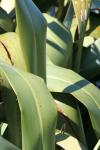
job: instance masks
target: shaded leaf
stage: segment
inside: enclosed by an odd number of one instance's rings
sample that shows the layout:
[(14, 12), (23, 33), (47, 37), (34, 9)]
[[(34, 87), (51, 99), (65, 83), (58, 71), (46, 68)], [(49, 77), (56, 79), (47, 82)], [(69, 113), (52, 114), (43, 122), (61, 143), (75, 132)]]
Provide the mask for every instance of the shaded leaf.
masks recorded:
[(91, 11), (96, 13), (99, 14), (100, 14), (100, 0), (92, 0), (92, 2)]
[(92, 13), (90, 13), (90, 15), (87, 26), (87, 30), (86, 34), (89, 35), (95, 39), (98, 39), (100, 36), (100, 15), (96, 15)]
[(33, 0), (34, 2), (37, 6), (42, 12), (46, 12), (52, 5), (56, 5), (57, 1), (58, 0)]
[(70, 93), (72, 95), (83, 104), (85, 105), (89, 112), (92, 124), (93, 127), (98, 137), (100, 137), (100, 130), (99, 126), (100, 118), (100, 93), (98, 89), (92, 84), (88, 81), (81, 77), (81, 76), (70, 70), (62, 68), (56, 66), (52, 66), (48, 65), (47, 70), (47, 84), (50, 91), (55, 92), (59, 92)]
[(4, 31), (11, 32), (13, 29), (13, 24), (9, 16), (6, 12), (7, 11), (3, 10), (0, 6), (0, 29), (1, 27)]
[(69, 30), (70, 28), (72, 23), (74, 12), (73, 6), (71, 1), (70, 4), (68, 8), (68, 10), (64, 19), (63, 23)]
[(55, 17), (59, 20), (61, 20), (62, 14), (64, 7), (64, 0), (59, 0), (58, 7), (58, 11), (57, 9), (56, 16)]
[(18, 147), (22, 148), (21, 147), (22, 143), (21, 130), (21, 126), (20, 111), (18, 105), (17, 97), (16, 96), (13, 91), (3, 87), (1, 90), (1, 99), (3, 99), (4, 105), (4, 110), (3, 114), (4, 113), (6, 117), (6, 121), (8, 125), (7, 129), (4, 134), (3, 136), (12, 143)]
[(99, 150), (100, 146), (100, 139), (99, 139), (93, 150)]
[[(1, 100), (0, 102), (0, 122), (4, 122), (6, 120), (4, 112), (4, 104)], [(1, 88), (0, 91), (1, 93)], [(0, 98), (1, 99), (1, 95)]]
[(72, 52), (72, 37), (70, 31), (67, 29), (56, 19), (46, 14), (44, 15), (47, 20), (48, 24), (47, 33), (47, 38), (46, 53), (51, 60), (54, 64), (59, 66), (68, 67), (70, 66), (69, 62), (71, 62)]
[[(77, 102), (76, 104), (75, 102), (71, 96), (67, 95), (65, 97), (64, 92), (62, 96), (60, 92), (59, 94), (52, 94), (56, 96), (54, 97), (57, 98), (56, 102), (57, 106), (58, 110), (57, 108), (58, 112), (62, 115), (59, 116), (62, 116), (58, 118), (58, 128), (60, 124), (60, 126), (63, 126), (65, 123), (65, 127), (64, 131), (63, 130), (62, 128), (62, 132), (64, 132), (66, 132), (75, 137), (80, 141), (86, 145), (86, 140), (85, 138), (83, 126), (80, 112), (78, 106)], [(65, 121), (64, 122), (59, 118), (63, 117)]]
[(100, 73), (100, 37), (99, 39), (95, 41), (92, 45), (85, 49), (84, 48), (82, 60), (80, 73), (85, 77), (85, 78), (90, 79), (94, 77), (99, 75)]
[(20, 150), (20, 149), (8, 141), (1, 137), (0, 138), (0, 149), (5, 150)]

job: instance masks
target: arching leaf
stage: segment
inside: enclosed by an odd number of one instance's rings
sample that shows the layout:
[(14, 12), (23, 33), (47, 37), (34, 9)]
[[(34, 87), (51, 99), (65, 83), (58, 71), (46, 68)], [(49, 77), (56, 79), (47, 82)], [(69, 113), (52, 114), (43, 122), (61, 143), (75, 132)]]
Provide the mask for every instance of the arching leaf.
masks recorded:
[(21, 118), (22, 138), (22, 149), (27, 150), (31, 150), (35, 149), (40, 150), (42, 149), (47, 150), (54, 150), (55, 146), (55, 132), (56, 118), (57, 116), (55, 104), (52, 97), (51, 96), (42, 79), (40, 79), (40, 78), (28, 73), (20, 71), (9, 65), (3, 64), (5, 63), (0, 62), (0, 69), (5, 75), (5, 80), (7, 80), (6, 83), (8, 81), (11, 87), (15, 93), (17, 97), (19, 106), (21, 113)]
[(98, 89), (91, 83), (85, 79), (83, 78), (79, 75), (71, 70), (70, 70), (55, 66), (52, 66), (48, 65), (47, 70), (47, 84), (50, 91), (55, 92), (59, 92), (70, 93), (72, 95), (83, 104), (85, 105), (89, 112), (93, 128), (94, 128), (95, 132), (96, 133), (99, 138), (100, 136), (100, 130), (99, 126), (100, 118), (100, 94), (99, 89)]

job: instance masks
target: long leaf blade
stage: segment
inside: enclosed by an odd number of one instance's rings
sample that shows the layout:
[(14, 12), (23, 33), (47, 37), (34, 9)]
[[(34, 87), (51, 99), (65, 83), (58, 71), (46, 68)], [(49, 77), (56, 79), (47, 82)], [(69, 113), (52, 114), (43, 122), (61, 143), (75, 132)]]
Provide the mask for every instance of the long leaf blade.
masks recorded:
[(18, 29), (18, 33), (20, 41), (23, 54), (26, 61), (27, 69), (28, 71), (33, 73), (41, 77), (46, 78), (46, 30), (47, 24), (45, 19), (42, 14), (39, 10), (31, 0), (17, 0), (15, 1), (16, 7), (17, 25)]
[(6, 78), (10, 84), (14, 91), (18, 99), (18, 101), (21, 113), (22, 134), (22, 149), (27, 150), (31, 150), (35, 149), (39, 150), (43, 149), (46, 150), (48, 149), (53, 150), (55, 146), (55, 142), (54, 137), (56, 121), (56, 111), (55, 104), (43, 81), (40, 78), (30, 74), (19, 71), (16, 69), (8, 65), (1, 63), (0, 62), (0, 67), (1, 69), (4, 73)]
[(99, 126), (100, 118), (100, 93), (98, 89), (92, 84), (88, 81), (81, 77), (81, 76), (70, 70), (62, 68), (56, 66), (52, 66), (48, 65), (47, 76), (48, 80), (47, 81), (48, 87), (51, 91), (69, 93), (71, 94), (82, 103), (85, 105), (89, 112), (91, 118), (92, 124), (94, 129), (97, 134), (98, 137), (100, 137), (100, 130)]

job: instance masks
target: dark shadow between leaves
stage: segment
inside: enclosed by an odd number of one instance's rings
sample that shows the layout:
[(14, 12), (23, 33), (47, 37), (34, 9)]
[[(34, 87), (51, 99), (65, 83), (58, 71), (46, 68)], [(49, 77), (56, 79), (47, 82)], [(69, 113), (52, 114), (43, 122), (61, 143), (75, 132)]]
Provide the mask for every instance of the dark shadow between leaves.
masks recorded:
[[(81, 129), (81, 126), (73, 121), (74, 120), (70, 119), (69, 115), (70, 115), (69, 113), (64, 115), (64, 114), (59, 112), (58, 114), (57, 125), (57, 129), (59, 129), (62, 133), (66, 132), (74, 137), (75, 137), (83, 143), (85, 144), (84, 139), (84, 135)], [(68, 106), (71, 111), (73, 109), (76, 110), (77, 117), (79, 117), (79, 113), (77, 109), (77, 105), (76, 102), (78, 102), (73, 96), (67, 93), (64, 93), (52, 92), (52, 94), (54, 98), (55, 99), (60, 102), (61, 102), (67, 106), (68, 109)], [(61, 108), (62, 110), (62, 107)]]
[[(87, 35), (91, 34), (91, 32), (95, 31), (99, 25), (100, 23), (100, 15), (94, 14), (95, 13), (90, 13), (90, 27), (88, 31), (86, 32), (86, 36)], [(99, 32), (99, 31), (98, 30), (98, 32)]]
[(100, 39), (99, 38), (96, 42), (89, 47), (84, 49), (83, 55), (82, 58), (80, 73), (81, 75), (88, 79), (91, 79), (96, 76), (100, 75), (100, 52), (99, 47), (98, 49)]

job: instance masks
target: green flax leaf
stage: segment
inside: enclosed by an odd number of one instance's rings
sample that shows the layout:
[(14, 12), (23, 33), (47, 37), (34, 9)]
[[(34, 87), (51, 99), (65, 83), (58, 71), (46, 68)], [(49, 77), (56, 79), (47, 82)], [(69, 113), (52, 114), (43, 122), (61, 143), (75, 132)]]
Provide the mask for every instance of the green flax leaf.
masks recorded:
[(5, 75), (6, 80), (7, 80), (14, 91), (17, 97), (19, 106), (21, 113), (21, 119), (22, 139), (22, 149), (25, 150), (31, 150), (35, 149), (39, 150), (43, 149), (44, 150), (54, 150), (55, 146), (55, 130), (57, 114), (55, 104), (53, 99), (44, 83), (44, 81), (40, 78), (31, 74), (18, 70), (13, 67), (9, 65), (3, 64), (5, 63), (0, 62), (0, 69)]
[(83, 104), (85, 105), (89, 112), (93, 128), (98, 137), (100, 137), (100, 129), (99, 125), (100, 119), (100, 93), (99, 89), (98, 89), (91, 83), (76, 73), (71, 70), (62, 68), (61, 67), (53, 66), (48, 65), (47, 70), (47, 84), (50, 91), (55, 92), (59, 92), (70, 93), (72, 95)]

